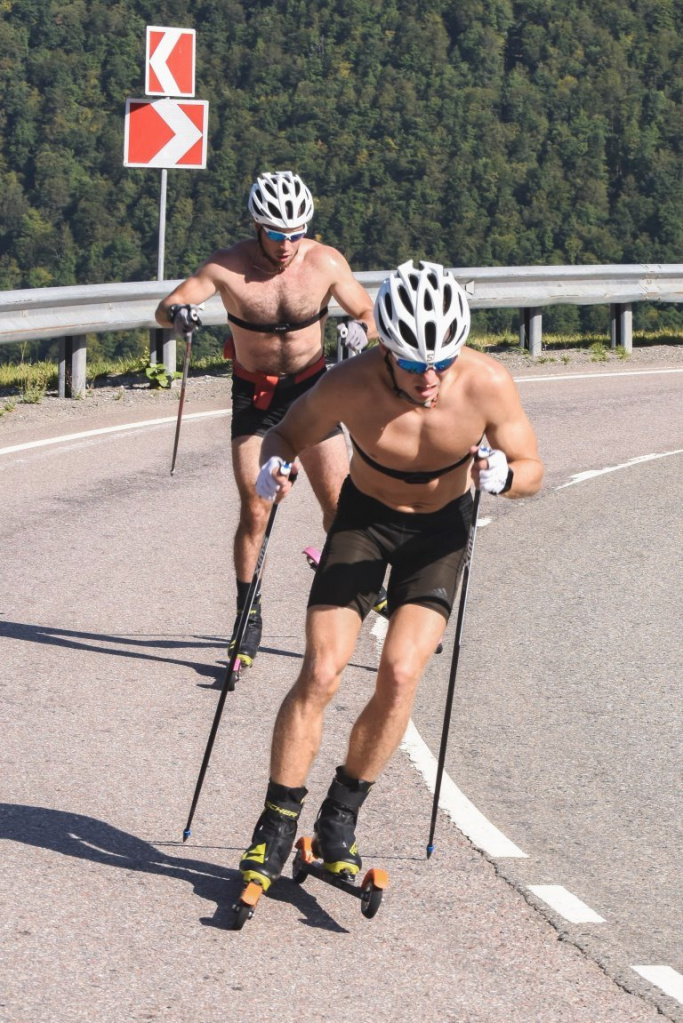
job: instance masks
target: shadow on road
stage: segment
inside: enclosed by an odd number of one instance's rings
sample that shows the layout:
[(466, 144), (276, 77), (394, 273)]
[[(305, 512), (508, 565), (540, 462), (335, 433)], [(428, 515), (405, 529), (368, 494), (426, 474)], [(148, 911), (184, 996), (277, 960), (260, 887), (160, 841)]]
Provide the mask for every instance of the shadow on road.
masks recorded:
[[(199, 897), (216, 904), (214, 916), (200, 918), (201, 924), (231, 930), (233, 919), (232, 907), (242, 888), (240, 871), (201, 860), (166, 854), (150, 843), (101, 821), (84, 815), (29, 805), (0, 803), (0, 838), (53, 851), (62, 855), (90, 861), (126, 870), (164, 876), (189, 883)], [(310, 926), (337, 932), (346, 930), (322, 910), (315, 898), (288, 878), (284, 878), (273, 886), (271, 895), (259, 906), (258, 913), (267, 913), (267, 900), (290, 903), (303, 914), (303, 921)], [(136, 896), (131, 889), (131, 899)]]
[(166, 639), (158, 637), (142, 638), (70, 630), (47, 626), (0, 620), (0, 637), (59, 647), (97, 652), (120, 657), (155, 661), (192, 668), (200, 675), (216, 677), (216, 670), (214, 666), (172, 657), (162, 657), (136, 650), (111, 648), (102, 644), (118, 644), (122, 646), (164, 650), (195, 648), (203, 650), (224, 647), (224, 641), (214, 637), (201, 637)]

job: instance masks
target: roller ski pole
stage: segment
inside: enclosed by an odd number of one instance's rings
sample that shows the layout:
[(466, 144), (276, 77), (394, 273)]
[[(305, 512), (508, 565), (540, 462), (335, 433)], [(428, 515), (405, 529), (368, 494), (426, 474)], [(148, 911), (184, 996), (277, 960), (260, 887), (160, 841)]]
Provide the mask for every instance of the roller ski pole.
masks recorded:
[(170, 474), (174, 475), (186, 389), (191, 353), (193, 331), (202, 324), (195, 306), (188, 305), (178, 306), (174, 305), (169, 308), (169, 314), (173, 319), (176, 336), (180, 336), (185, 342), (185, 350), (182, 379)]
[(430, 832), (426, 853), (428, 860), (434, 851), (434, 839), (441, 786), (443, 776), (455, 685), (468, 592), (470, 575), (475, 543), (481, 491), (477, 488), (474, 498), (471, 521), (462, 579), (461, 593), (447, 694), (432, 809)]
[(270, 513), (257, 561), (256, 567), (252, 578), (236, 635), (233, 650), (225, 674), (222, 688), (197, 781), (186, 826), (183, 832), (183, 843), (191, 834), (191, 824), (198, 801), (228, 692), (234, 690), (236, 680), (240, 677), (241, 664), (238, 666), (240, 645), (249, 620), (249, 615), (261, 577), (270, 536), (276, 516), (278, 505), (274, 503)]

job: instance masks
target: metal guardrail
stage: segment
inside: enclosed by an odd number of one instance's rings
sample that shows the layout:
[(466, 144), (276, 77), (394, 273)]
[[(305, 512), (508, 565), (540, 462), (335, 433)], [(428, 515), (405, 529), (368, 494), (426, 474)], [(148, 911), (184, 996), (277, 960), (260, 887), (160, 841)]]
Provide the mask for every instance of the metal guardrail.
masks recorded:
[[(541, 354), (542, 307), (549, 305), (566, 304), (582, 305), (610, 304), (612, 345), (632, 349), (631, 304), (639, 301), (683, 303), (683, 264), (638, 264), (628, 265), (491, 267), (487, 268), (451, 268), (457, 280), (467, 291), (472, 309), (513, 308), (521, 309), (520, 344), (535, 354)], [(85, 340), (86, 334), (159, 327), (153, 317), (158, 302), (181, 282), (177, 280), (87, 285), (0, 292), (0, 344), (58, 338), (70, 340), (63, 360), (72, 360), (72, 377), (85, 387)], [(218, 295), (205, 302), (202, 320), (207, 325), (227, 324), (227, 316)], [(378, 288), (390, 271), (358, 272), (354, 274), (374, 299)], [(163, 346), (164, 364), (175, 369), (175, 342), (166, 337)], [(330, 304), (330, 315), (337, 316), (344, 314), (336, 302)]]
[[(540, 308), (547, 305), (566, 304), (584, 305), (633, 303), (638, 301), (683, 302), (683, 264), (637, 264), (628, 265), (489, 268), (452, 268), (452, 272), (467, 291), (472, 309), (501, 308)], [(179, 284), (178, 280), (87, 285), (0, 292), (0, 343), (5, 343), (130, 329), (155, 328), (154, 311), (159, 301)], [(203, 322), (212, 325), (228, 322), (219, 296), (214, 296), (205, 303)], [(373, 296), (390, 271), (369, 271), (354, 274)], [(330, 306), (331, 315), (341, 315), (342, 311), (334, 301)]]

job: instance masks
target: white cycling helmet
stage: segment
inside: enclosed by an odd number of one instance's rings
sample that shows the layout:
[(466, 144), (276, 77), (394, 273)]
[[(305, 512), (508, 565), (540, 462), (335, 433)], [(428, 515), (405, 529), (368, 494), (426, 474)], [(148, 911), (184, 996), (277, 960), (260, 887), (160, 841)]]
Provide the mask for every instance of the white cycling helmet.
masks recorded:
[(455, 357), (466, 341), (470, 328), (470, 312), (466, 295), (451, 273), (439, 264), (422, 261), (418, 270), (411, 260), (401, 265), (380, 285), (374, 308), (374, 316), (381, 342), (398, 357), (430, 364)]
[(311, 193), (299, 176), (289, 171), (278, 171), (273, 173), (267, 172), (259, 176), (251, 189), (248, 202), (249, 211), (256, 222), (287, 230), (306, 224), (313, 216), (314, 205)]

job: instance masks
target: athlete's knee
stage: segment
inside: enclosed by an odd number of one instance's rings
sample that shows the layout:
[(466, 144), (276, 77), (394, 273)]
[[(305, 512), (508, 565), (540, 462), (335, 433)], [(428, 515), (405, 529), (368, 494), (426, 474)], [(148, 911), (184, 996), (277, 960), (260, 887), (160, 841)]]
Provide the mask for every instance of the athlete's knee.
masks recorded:
[(239, 521), (239, 527), (241, 531), (249, 533), (257, 533), (264, 530), (268, 519), (270, 506), (255, 494), (243, 497), (240, 504)]
[(387, 661), (382, 665), (378, 675), (377, 690), (384, 704), (396, 706), (412, 699), (421, 674), (421, 662), (412, 656), (408, 655), (403, 657)]
[(323, 706), (327, 705), (335, 694), (338, 688), (343, 667), (331, 651), (306, 652), (302, 671), (294, 688), (300, 699)]

